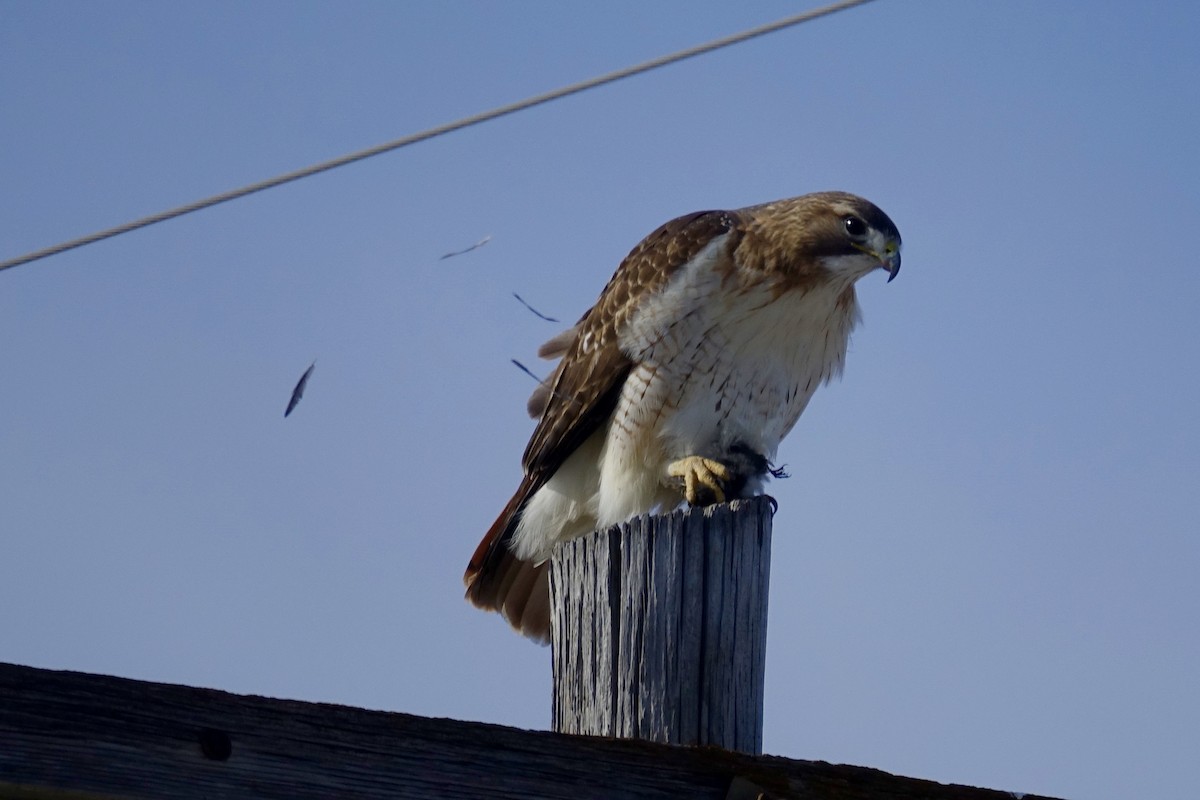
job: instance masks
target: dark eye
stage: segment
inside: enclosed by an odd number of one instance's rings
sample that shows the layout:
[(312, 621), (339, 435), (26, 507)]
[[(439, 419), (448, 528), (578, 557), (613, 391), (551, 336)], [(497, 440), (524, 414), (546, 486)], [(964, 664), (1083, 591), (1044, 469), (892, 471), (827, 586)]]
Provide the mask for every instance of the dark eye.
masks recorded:
[(855, 216), (850, 215), (843, 218), (843, 222), (847, 233), (853, 239), (862, 239), (866, 237), (868, 230), (866, 223), (861, 219)]

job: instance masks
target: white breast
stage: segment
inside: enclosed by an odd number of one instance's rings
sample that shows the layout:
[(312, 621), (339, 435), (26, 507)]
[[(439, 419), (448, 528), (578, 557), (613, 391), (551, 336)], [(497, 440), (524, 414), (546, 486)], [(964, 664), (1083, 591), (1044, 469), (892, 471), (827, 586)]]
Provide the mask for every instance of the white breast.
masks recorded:
[(776, 297), (768, 285), (722, 286), (721, 275), (714, 268), (721, 243), (719, 239), (682, 270), (665, 292), (650, 300), (633, 320), (621, 345), (636, 363), (619, 400), (601, 458), (598, 514), (600, 525), (614, 524), (650, 509), (666, 496), (662, 488), (668, 464), (690, 454), (719, 456), (737, 442), (773, 460), (782, 439), (794, 425), (819, 384), (841, 373), (850, 333), (859, 318), (856, 303), (838, 302), (847, 285), (820, 286), (805, 291), (793, 290)]

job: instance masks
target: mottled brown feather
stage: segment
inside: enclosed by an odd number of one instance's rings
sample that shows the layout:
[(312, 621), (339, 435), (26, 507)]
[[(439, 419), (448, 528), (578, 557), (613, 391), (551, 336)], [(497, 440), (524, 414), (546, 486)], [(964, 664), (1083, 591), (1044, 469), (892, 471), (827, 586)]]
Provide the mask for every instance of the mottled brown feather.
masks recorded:
[(528, 476), (549, 475), (609, 417), (633, 362), (619, 349), (618, 336), (645, 296), (661, 290), (676, 271), (690, 260), (714, 238), (735, 229), (738, 217), (732, 212), (704, 210), (668, 222), (643, 239), (622, 262), (592, 308), (579, 321), (576, 334), (553, 377), (549, 400), (524, 454), (523, 463)]

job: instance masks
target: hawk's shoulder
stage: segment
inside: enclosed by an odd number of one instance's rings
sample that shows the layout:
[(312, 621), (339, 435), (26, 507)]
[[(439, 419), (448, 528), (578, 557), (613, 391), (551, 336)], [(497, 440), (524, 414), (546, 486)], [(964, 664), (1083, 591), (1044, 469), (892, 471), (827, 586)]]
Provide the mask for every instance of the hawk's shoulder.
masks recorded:
[(724, 250), (731, 253), (742, 230), (740, 212), (712, 210), (692, 213), (669, 221), (645, 237), (621, 263), (592, 308), (576, 324), (569, 344), (556, 338), (550, 353), (562, 352), (562, 360), (548, 383), (545, 405), (523, 460), (527, 474), (534, 478), (548, 476), (609, 417), (633, 363), (620, 346), (620, 334), (645, 299), (661, 291), (676, 272), (722, 235), (734, 233)]

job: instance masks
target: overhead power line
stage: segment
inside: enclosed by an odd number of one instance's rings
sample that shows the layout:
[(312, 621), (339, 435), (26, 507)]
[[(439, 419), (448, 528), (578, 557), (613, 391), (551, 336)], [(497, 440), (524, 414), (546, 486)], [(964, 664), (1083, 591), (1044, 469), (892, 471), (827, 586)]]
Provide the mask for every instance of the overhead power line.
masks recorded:
[(504, 116), (729, 46), (866, 3), (872, 0), (843, 0), (831, 4), (603, 75), (382, 144), (161, 212), (1, 262), (0, 271), (35, 261), (174, 218), (362, 160), (451, 132)]

